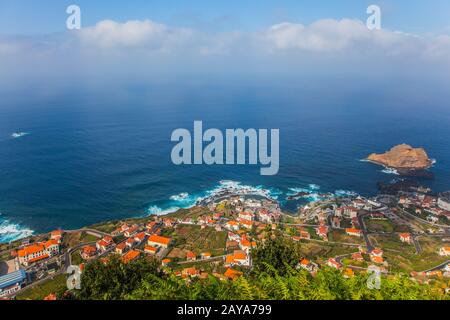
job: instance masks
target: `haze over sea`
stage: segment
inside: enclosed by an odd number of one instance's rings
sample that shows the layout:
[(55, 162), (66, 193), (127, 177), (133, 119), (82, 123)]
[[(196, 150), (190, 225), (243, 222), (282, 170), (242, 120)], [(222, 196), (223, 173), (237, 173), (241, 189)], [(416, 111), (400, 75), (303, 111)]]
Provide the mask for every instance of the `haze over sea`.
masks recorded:
[[(192, 205), (197, 198), (218, 187), (221, 180), (233, 180), (242, 184), (269, 190), (272, 196), (280, 200), (286, 210), (293, 212), (299, 204), (285, 202), (286, 196), (299, 188), (329, 192), (340, 190), (352, 191), (368, 196), (377, 193), (377, 181), (389, 182), (399, 176), (383, 172), (383, 168), (360, 160), (372, 152), (383, 152), (396, 144), (403, 143), (424, 147), (437, 162), (431, 170), (435, 173), (435, 179), (421, 181), (436, 191), (450, 190), (450, 150), (448, 142), (450, 135), (450, 113), (445, 98), (431, 93), (425, 97), (409, 89), (392, 87), (375, 92), (371, 88), (328, 86), (312, 86), (299, 83), (291, 86), (263, 85), (187, 85), (129, 86), (120, 90), (82, 89), (70, 92), (64, 90), (58, 93), (3, 94), (0, 111), (0, 240), (4, 242), (27, 235), (31, 232), (40, 233), (56, 228), (73, 229), (107, 220), (141, 216), (151, 213), (161, 213)], [(174, 144), (170, 142), (171, 132), (178, 127), (192, 130), (193, 120), (202, 120), (205, 128), (280, 128), (280, 171), (276, 176), (260, 176), (258, 166), (210, 166), (204, 165), (176, 166), (171, 163), (170, 152)], [(9, 136), (18, 129), (30, 134), (14, 139)], [(189, 193), (188, 198), (176, 197), (181, 193)]]

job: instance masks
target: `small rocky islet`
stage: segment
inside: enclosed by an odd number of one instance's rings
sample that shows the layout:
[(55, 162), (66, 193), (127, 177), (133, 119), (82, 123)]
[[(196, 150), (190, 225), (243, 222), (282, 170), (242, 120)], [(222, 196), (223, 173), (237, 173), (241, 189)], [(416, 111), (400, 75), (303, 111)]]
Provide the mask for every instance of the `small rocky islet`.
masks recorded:
[(372, 153), (365, 159), (371, 162), (396, 170), (400, 176), (411, 176), (432, 178), (433, 174), (426, 170), (434, 164), (434, 160), (430, 158), (424, 148), (415, 148), (407, 144), (400, 144), (381, 154)]

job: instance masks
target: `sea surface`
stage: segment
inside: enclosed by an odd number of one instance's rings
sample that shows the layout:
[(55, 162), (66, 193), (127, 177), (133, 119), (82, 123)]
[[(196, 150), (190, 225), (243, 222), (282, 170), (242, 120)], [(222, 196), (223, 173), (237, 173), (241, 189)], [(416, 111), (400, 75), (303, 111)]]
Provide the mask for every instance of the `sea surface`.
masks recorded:
[[(303, 190), (311, 190), (311, 201), (320, 193), (329, 192), (345, 193), (352, 192), (368, 196), (377, 193), (377, 181), (387, 182), (400, 178), (393, 172), (361, 160), (372, 152), (383, 152), (400, 142), (423, 147), (437, 162), (432, 169), (435, 179), (420, 181), (435, 191), (450, 190), (450, 110), (443, 99), (413, 98), (391, 91), (380, 94), (348, 90), (316, 89), (251, 86), (194, 86), (179, 86), (131, 87), (119, 90), (84, 90), (68, 92), (29, 93), (21, 95), (5, 95), (0, 102), (0, 241), (5, 242), (35, 233), (45, 232), (55, 228), (73, 229), (107, 220), (143, 216), (153, 213), (163, 214), (184, 207), (192, 206), (196, 200), (230, 184), (262, 190), (281, 202), (285, 210), (293, 212), (302, 202), (285, 201), (288, 195)], [(276, 176), (260, 176), (260, 165), (210, 166), (204, 165), (176, 166), (169, 160), (173, 144), (169, 138), (175, 128), (186, 128), (192, 131), (194, 120), (202, 120), (204, 128), (255, 128), (280, 128), (280, 170)], [(12, 138), (11, 134), (18, 130), (28, 133), (20, 138)]]

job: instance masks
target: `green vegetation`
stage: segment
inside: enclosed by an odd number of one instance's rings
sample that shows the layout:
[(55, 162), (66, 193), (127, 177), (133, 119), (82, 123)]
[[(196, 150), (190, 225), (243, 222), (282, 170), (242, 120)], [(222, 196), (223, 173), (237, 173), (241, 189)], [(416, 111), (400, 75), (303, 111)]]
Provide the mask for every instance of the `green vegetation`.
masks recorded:
[(83, 242), (94, 242), (98, 240), (99, 239), (95, 236), (91, 234), (85, 233), (87, 232), (82, 232), (80, 237), (80, 241)]
[(314, 277), (303, 270), (298, 270), (293, 267), (297, 260), (297, 252), (288, 241), (281, 240), (269, 240), (259, 250), (255, 250), (255, 269), (233, 281), (222, 281), (212, 276), (206, 279), (184, 279), (158, 271), (155, 262), (142, 259), (126, 264), (122, 263), (120, 259), (112, 259), (107, 265), (97, 262), (87, 265), (82, 277), (82, 289), (75, 294), (78, 299), (183, 299), (214, 300), (243, 299), (293, 299), (298, 300), (315, 299), (341, 299), (345, 300), (376, 299), (402, 300), (419, 299), (448, 299), (440, 282), (436, 282), (426, 285), (420, 284), (402, 275), (397, 275), (382, 277), (381, 290), (369, 289), (367, 286), (368, 274), (361, 274), (347, 279), (343, 277), (340, 271), (328, 268), (321, 269)]
[(192, 208), (186, 209), (180, 209), (177, 211), (173, 213), (171, 213), (165, 216), (165, 217), (178, 219), (179, 218), (189, 218), (196, 219), (201, 216), (206, 215), (212, 214), (212, 213), (208, 208), (204, 207), (197, 206)]
[(310, 258), (314, 258), (319, 262), (325, 262), (326, 259), (340, 255), (352, 253), (357, 251), (357, 247), (353, 246), (340, 245), (336, 244), (332, 244), (324, 242), (304, 241), (302, 240), (299, 247), (297, 249), (299, 253), (302, 257)]
[(71, 261), (73, 265), (78, 265), (84, 262), (83, 261), (83, 260), (80, 253), (80, 250), (76, 250), (75, 252), (71, 253)]
[(191, 250), (199, 254), (203, 252), (211, 252), (213, 256), (216, 255), (224, 255), (227, 236), (227, 231), (217, 231), (211, 227), (206, 227), (203, 229), (197, 225), (179, 225), (172, 233), (168, 235), (173, 237), (175, 241), (174, 248), (182, 251)]
[(347, 233), (343, 230), (334, 229), (329, 232), (328, 237), (329, 241), (335, 242), (348, 243), (361, 244), (365, 241), (361, 238), (363, 237), (358, 237), (345, 234)]
[(27, 288), (20, 292), (16, 297), (16, 299), (21, 300), (41, 300), (50, 294), (55, 294), (59, 297), (62, 297), (67, 288), (66, 284), (67, 278), (65, 274), (61, 274), (56, 276), (52, 279), (41, 284), (33, 287)]
[(93, 225), (89, 227), (89, 228), (97, 230), (102, 232), (109, 233), (110, 233), (119, 227), (119, 222), (117, 221), (109, 221), (111, 222), (102, 223)]
[(404, 243), (399, 240), (398, 235), (370, 235), (370, 239), (374, 245), (379, 247), (385, 251), (384, 255), (390, 265), (390, 270), (397, 272), (404, 272), (408, 273), (412, 271), (424, 271), (448, 260), (448, 257), (443, 257), (438, 254), (439, 248), (446, 244), (438, 238), (434, 238), (423, 236), (419, 237), (419, 243), (422, 250), (419, 254), (416, 253), (415, 246), (411, 244)]
[(386, 219), (387, 220), (379, 220), (375, 219), (365, 218), (365, 224), (369, 232), (385, 232), (390, 233), (394, 232), (395, 226), (393, 223)]
[(300, 258), (299, 252), (293, 243), (280, 237), (278, 237), (274, 240), (267, 241), (256, 248), (252, 250), (253, 266), (255, 271), (261, 271), (266, 270), (268, 265), (272, 266), (280, 274), (285, 274), (289, 268), (295, 267)]
[(82, 299), (102, 299), (106, 300), (117, 299), (123, 299), (128, 294), (140, 286), (144, 278), (153, 275), (159, 275), (157, 268), (158, 262), (155, 260), (150, 260), (142, 258), (126, 264), (118, 256), (112, 255), (107, 265), (97, 260), (86, 265), (81, 277), (81, 289), (78, 293), (78, 297)]

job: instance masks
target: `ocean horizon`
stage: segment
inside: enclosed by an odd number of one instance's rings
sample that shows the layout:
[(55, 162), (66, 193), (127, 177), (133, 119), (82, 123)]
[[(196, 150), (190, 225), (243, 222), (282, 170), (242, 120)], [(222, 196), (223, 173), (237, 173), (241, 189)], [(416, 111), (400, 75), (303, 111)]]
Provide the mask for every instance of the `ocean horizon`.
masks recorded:
[[(423, 147), (436, 162), (430, 170), (435, 174), (435, 179), (420, 179), (420, 183), (438, 192), (450, 190), (450, 152), (447, 141), (450, 134), (450, 111), (446, 110), (441, 99), (407, 99), (395, 94), (395, 89), (387, 90), (375, 100), (365, 92), (349, 92), (338, 87), (329, 90), (274, 86), (212, 86), (153, 86), (125, 89), (118, 92), (91, 91), (74, 94), (63, 93), (53, 94), (32, 93), (28, 96), (10, 97), (2, 102), (0, 116), (0, 242), (7, 242), (35, 233), (46, 232), (56, 228), (74, 229), (104, 221), (166, 213), (192, 206), (200, 198), (220, 190), (228, 183), (254, 189), (279, 201), (286, 212), (295, 212), (300, 205), (318, 198), (318, 193), (358, 194), (368, 197), (377, 193), (377, 182), (389, 182), (399, 178), (395, 172), (362, 160), (373, 152), (383, 152), (400, 143), (407, 143), (415, 147)], [(260, 165), (174, 165), (169, 158), (173, 144), (170, 140), (171, 132), (178, 128), (192, 129), (194, 120), (202, 120), (205, 128), (280, 129), (280, 170), (276, 176), (260, 176)], [(311, 193), (311, 197), (298, 201), (287, 201), (288, 195), (305, 190)], [(11, 134), (19, 130), (25, 132), (24, 136), (12, 138)]]

